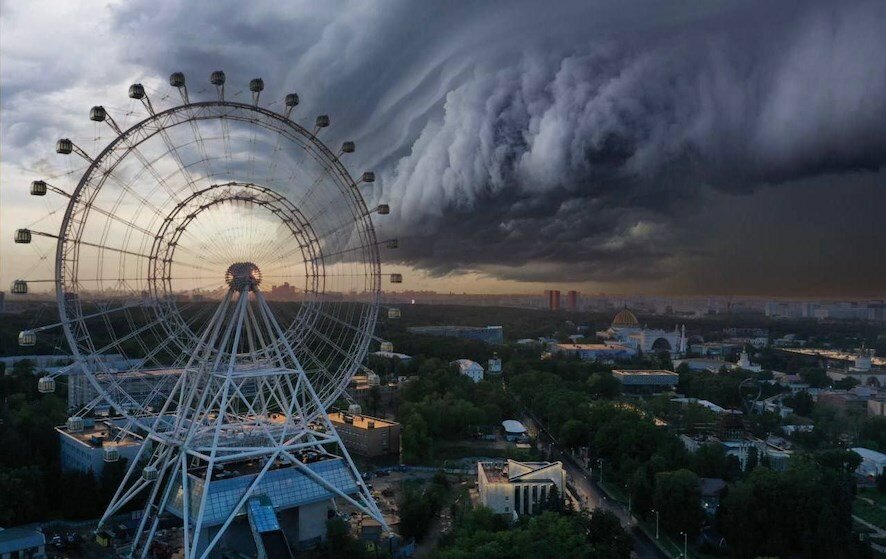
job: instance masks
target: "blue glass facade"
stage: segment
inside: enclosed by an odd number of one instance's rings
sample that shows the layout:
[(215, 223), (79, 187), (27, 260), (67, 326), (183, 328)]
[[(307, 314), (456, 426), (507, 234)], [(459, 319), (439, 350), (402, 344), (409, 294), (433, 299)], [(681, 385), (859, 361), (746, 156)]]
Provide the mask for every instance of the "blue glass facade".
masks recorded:
[[(267, 495), (275, 511), (283, 510), (332, 498), (336, 495), (294, 467), (287, 467), (268, 471), (253, 492), (254, 495)], [(226, 479), (216, 479), (210, 483), (203, 524), (206, 527), (222, 524), (237, 505), (255, 478), (257, 474), (248, 474)], [(342, 459), (333, 459), (308, 464), (307, 467), (318, 474), (331, 485), (346, 494), (358, 493), (357, 482)], [(194, 475), (188, 475), (190, 517), (192, 524), (198, 513), (203, 491), (203, 479)], [(170, 512), (182, 519), (183, 493), (180, 484), (168, 508)]]

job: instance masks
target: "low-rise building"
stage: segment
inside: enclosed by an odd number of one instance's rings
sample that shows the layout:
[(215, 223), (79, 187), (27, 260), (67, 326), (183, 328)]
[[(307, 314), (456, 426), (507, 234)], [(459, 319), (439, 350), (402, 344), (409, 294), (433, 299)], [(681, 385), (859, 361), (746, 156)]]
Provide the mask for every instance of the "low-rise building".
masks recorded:
[(477, 462), (479, 501), (494, 512), (515, 518), (521, 515), (538, 514), (550, 499), (555, 488), (557, 497), (563, 500), (566, 478), (561, 462), (518, 462), (512, 459), (505, 462)]
[(867, 405), (867, 410), (868, 416), (886, 416), (886, 400), (877, 398), (868, 400)]
[(484, 379), (484, 370), (482, 366), (472, 360), (466, 359), (459, 359), (453, 362), (459, 369), (460, 374), (467, 376), (476, 383)]
[(400, 424), (395, 422), (364, 415), (359, 415), (342, 412), (329, 412), (329, 418), (339, 435), (346, 448), (351, 452), (360, 456), (373, 457), (400, 452)]
[(599, 361), (608, 362), (612, 361), (625, 360), (637, 355), (637, 350), (628, 346), (615, 343), (609, 343), (605, 344), (593, 343), (582, 344), (578, 343), (553, 343), (548, 346), (551, 353), (563, 354), (567, 355), (576, 356), (582, 360), (591, 361)]
[(688, 367), (690, 371), (705, 371), (714, 373), (718, 373), (724, 368), (728, 369), (733, 364), (729, 362), (720, 359), (702, 358), (685, 358), (683, 359), (677, 359), (673, 360), (674, 367), (679, 368), (684, 364)]
[(523, 439), (527, 436), (528, 431), (524, 425), (519, 421), (510, 419), (502, 421), (502, 426), (505, 433), (505, 438), (509, 441), (514, 442)]
[(56, 427), (60, 443), (60, 463), (62, 470), (71, 471), (91, 472), (98, 477), (103, 471), (106, 463), (124, 459), (131, 460), (135, 458), (144, 442), (143, 438), (123, 429), (127, 420), (120, 418), (97, 420), (84, 417), (81, 430), (71, 430), (69, 425)]
[(10, 528), (6, 529), (0, 528), (0, 559), (46, 559), (45, 546), (45, 535), (41, 532), (35, 530), (24, 528)]
[(886, 454), (862, 447), (850, 448), (854, 452), (860, 455), (863, 460), (857, 469), (856, 473), (865, 477), (874, 478), (878, 475), (886, 473)]
[(478, 340), (491, 344), (502, 344), (504, 340), (502, 326), (489, 326), (481, 327), (448, 325), (441, 326), (424, 326), (408, 327), (407, 329), (410, 333), (426, 335), (444, 336)]
[(699, 481), (702, 507), (706, 514), (714, 517), (719, 507), (720, 498), (727, 488), (726, 482), (720, 478), (700, 478)]
[(642, 393), (648, 393), (661, 392), (667, 390), (672, 390), (678, 383), (679, 379), (679, 375), (675, 372), (663, 370), (613, 370), (612, 374), (622, 385), (623, 390), (627, 392)]

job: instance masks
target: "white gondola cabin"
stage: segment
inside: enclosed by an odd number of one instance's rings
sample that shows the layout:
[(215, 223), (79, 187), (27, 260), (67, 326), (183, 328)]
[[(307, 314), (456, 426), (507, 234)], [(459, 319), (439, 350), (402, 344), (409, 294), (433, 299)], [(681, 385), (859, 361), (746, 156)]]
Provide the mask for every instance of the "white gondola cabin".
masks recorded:
[(28, 293), (28, 285), (26, 281), (22, 280), (15, 280), (12, 284), (10, 290), (12, 294), (21, 295)]
[(300, 101), (298, 94), (294, 93), (290, 93), (285, 96), (284, 103), (286, 107), (294, 107), (298, 105)]
[(391, 319), (397, 319), (401, 317), (401, 312), (399, 308), (389, 308), (388, 311), (388, 318)]
[(224, 71), (215, 71), (211, 73), (210, 82), (214, 85), (219, 86), (224, 85), (226, 79)]
[(355, 143), (352, 141), (347, 141), (342, 144), (342, 145), (341, 149), (342, 153), (353, 153), (355, 150)]
[(84, 421), (82, 417), (78, 416), (72, 416), (67, 419), (66, 425), (68, 432), (79, 432), (83, 431), (84, 427)]
[(256, 93), (263, 91), (264, 87), (264, 81), (260, 78), (255, 78), (250, 81), (249, 87), (251, 92)]
[(116, 444), (108, 444), (103, 447), (103, 458), (104, 462), (109, 463), (117, 462), (120, 456), (119, 451)]
[(395, 249), (399, 248), (399, 241), (396, 239), (391, 239), (386, 242), (386, 247), (389, 249)]
[(57, 153), (62, 154), (71, 154), (73, 151), (73, 142), (69, 139), (59, 139), (56, 145), (56, 149)]
[(393, 352), (394, 347), (392, 343), (392, 342), (385, 341), (380, 343), (380, 351), (385, 352)]
[(158, 472), (156, 467), (149, 465), (144, 467), (142, 472), (142, 476), (145, 480), (150, 482), (158, 480)]
[(388, 204), (379, 204), (377, 208), (377, 210), (378, 214), (383, 215), (388, 215), (390, 212), (390, 208)]
[(175, 72), (170, 75), (169, 82), (171, 86), (177, 88), (184, 87), (186, 82), (184, 74), (180, 72)]
[(24, 330), (19, 333), (18, 338), (18, 342), (19, 346), (26, 347), (32, 347), (36, 345), (36, 341), (37, 337), (35, 332), (31, 330)]
[(100, 106), (94, 106), (90, 111), (90, 120), (98, 122), (104, 121), (107, 115), (104, 107)]
[(402, 283), (403, 279), (402, 274), (396, 273), (394, 273), (390, 275), (390, 279), (391, 283)]
[(330, 126), (330, 119), (328, 115), (320, 115), (316, 117), (315, 126), (318, 128), (324, 128)]
[(145, 97), (145, 92), (144, 88), (142, 84), (132, 84), (129, 88), (128, 95), (130, 98), (139, 100)]
[(43, 376), (38, 381), (38, 392), (43, 393), (53, 393), (56, 388), (56, 382), (53, 378), (48, 376)]
[(362, 174), (361, 181), (367, 183), (371, 183), (375, 181), (375, 173), (371, 171), (367, 171)]
[(15, 235), (14, 242), (21, 244), (26, 244), (30, 243), (32, 239), (32, 235), (30, 230), (26, 229), (17, 229)]
[(34, 196), (45, 196), (47, 192), (47, 183), (41, 180), (37, 180), (31, 182), (30, 194)]

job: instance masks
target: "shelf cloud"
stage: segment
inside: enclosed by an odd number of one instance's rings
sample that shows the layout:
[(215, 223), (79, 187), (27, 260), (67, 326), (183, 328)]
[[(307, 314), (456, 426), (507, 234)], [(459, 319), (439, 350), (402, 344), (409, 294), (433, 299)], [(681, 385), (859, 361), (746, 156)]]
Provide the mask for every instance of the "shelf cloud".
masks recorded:
[[(875, 217), (886, 212), (886, 63), (886, 4), (879, 1), (820, 2), (666, 3), (651, 1), (570, 1), (541, 6), (535, 2), (470, 2), (434, 4), (408, 2), (274, 3), (135, 1), (106, 8), (112, 76), (121, 81), (180, 70), (205, 82), (211, 69), (224, 68), (231, 80), (264, 76), (267, 87), (262, 99), (280, 98), (291, 89), (302, 94), (299, 115), (332, 114), (331, 142), (354, 139), (359, 149), (347, 162), (354, 172), (374, 168), (379, 178), (366, 196), (391, 204), (393, 217), (382, 233), (401, 237), (401, 262), (443, 277), (463, 270), (521, 282), (562, 281), (673, 290), (700, 289), (710, 276), (727, 292), (792, 292), (805, 284), (778, 271), (769, 284), (756, 270), (793, 268), (818, 279), (816, 291), (838, 293), (830, 267), (854, 261), (847, 284), (861, 294), (884, 292), (886, 221)], [(777, 234), (757, 236), (748, 227), (766, 227), (757, 219), (736, 219), (728, 210), (739, 206), (753, 213), (766, 201), (783, 207), (765, 207), (772, 232), (785, 228), (813, 236), (808, 244), (781, 245)], [(846, 212), (828, 214), (828, 195), (840, 200), (843, 190), (862, 198)], [(724, 266), (722, 252), (738, 236), (746, 238), (753, 262), (740, 253)], [(96, 75), (76, 77), (59, 67), (69, 89), (81, 87)], [(28, 145), (36, 132), (14, 131), (4, 123), (4, 133)], [(11, 96), (28, 95), (30, 75), (11, 86)], [(825, 217), (827, 226), (809, 227), (803, 216)], [(819, 258), (824, 246), (833, 259)]]

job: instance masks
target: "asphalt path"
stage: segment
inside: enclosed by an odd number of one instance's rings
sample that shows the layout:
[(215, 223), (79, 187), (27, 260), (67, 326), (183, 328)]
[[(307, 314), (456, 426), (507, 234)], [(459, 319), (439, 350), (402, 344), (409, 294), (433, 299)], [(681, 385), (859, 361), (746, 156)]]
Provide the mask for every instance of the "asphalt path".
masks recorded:
[(540, 424), (530, 417), (526, 417), (526, 421), (530, 429), (536, 436), (537, 444), (550, 445), (551, 459), (562, 461), (568, 479), (581, 501), (581, 507), (588, 510), (599, 508), (612, 512), (620, 521), (622, 525), (631, 535), (633, 540), (634, 556), (640, 559), (650, 559), (669, 558), (655, 544), (636, 524), (622, 505), (609, 499), (593, 481), (588, 471), (578, 464), (574, 458), (561, 450), (553, 439)]

